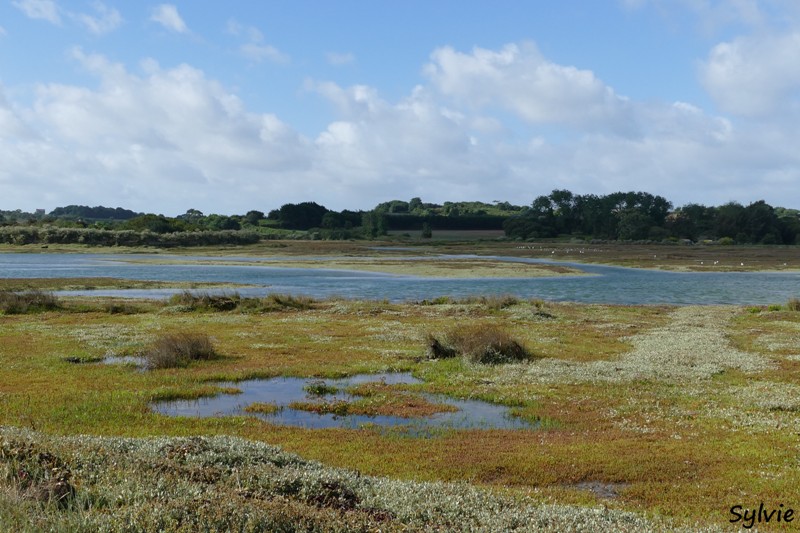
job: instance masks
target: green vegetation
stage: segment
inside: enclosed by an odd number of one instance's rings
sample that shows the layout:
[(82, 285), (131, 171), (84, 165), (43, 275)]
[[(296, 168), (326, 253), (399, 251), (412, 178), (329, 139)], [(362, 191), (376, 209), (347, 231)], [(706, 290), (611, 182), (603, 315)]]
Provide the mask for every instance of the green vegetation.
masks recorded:
[(800, 231), (800, 214), (797, 210), (771, 206), (762, 200), (744, 206), (734, 202), (717, 207), (689, 204), (675, 209), (667, 199), (644, 192), (618, 192), (606, 195), (576, 195), (567, 190), (555, 190), (532, 200), (531, 206), (519, 206), (504, 202), (464, 202), (424, 203), (420, 198), (384, 202), (369, 210), (336, 212), (314, 202), (288, 203), (266, 214), (254, 209), (243, 215), (206, 215), (195, 208), (175, 217), (116, 208), (77, 206), (59, 207), (50, 212), (24, 213), (20, 211), (0, 211), (0, 243), (19, 245), (83, 244), (95, 246), (176, 247), (254, 244), (263, 239), (376, 239), (391, 233), (414, 234), (424, 241), (449, 232), (504, 232), (505, 237), (519, 240), (569, 238), (621, 241), (714, 241), (743, 244), (794, 244)]
[(323, 396), (337, 393), (339, 389), (337, 387), (329, 385), (322, 380), (317, 380), (307, 383), (303, 388), (307, 393), (313, 396)]
[(310, 297), (276, 294), (272, 293), (262, 298), (242, 298), (237, 292), (217, 294), (212, 294), (205, 292), (184, 291), (171, 297), (168, 301), (169, 305), (175, 306), (183, 311), (228, 311), (237, 309), (249, 312), (268, 312), (289, 309), (309, 309), (313, 307), (315, 301)]
[[(110, 299), (60, 297), (58, 308), (33, 313), (0, 315), (0, 531), (126, 531), (219, 529), (398, 530), (598, 530), (635, 531), (723, 529), (730, 526), (729, 506), (800, 502), (800, 474), (796, 468), (800, 385), (797, 340), (800, 316), (789, 304), (758, 307), (758, 312), (735, 306), (694, 307), (586, 305), (546, 302), (501, 296), (399, 303), (334, 299), (313, 301), (278, 295), (269, 299), (276, 307), (268, 312), (250, 312), (244, 297), (230, 310), (199, 294), (197, 303), (130, 302), (136, 312), (109, 313)], [(151, 401), (200, 398), (235, 391), (217, 383), (282, 376), (328, 378), (391, 371), (410, 371), (422, 383), (398, 386), (377, 382), (348, 387), (346, 402), (308, 401), (307, 408), (336, 412), (417, 416), (445, 408), (423, 400), (428, 392), (509, 405), (523, 420), (541, 422), (534, 431), (450, 429), (422, 436), (370, 427), (310, 430), (271, 423), (269, 417), (168, 417), (151, 410)], [(99, 362), (112, 356), (143, 354), (174, 332), (201, 332), (220, 356), (156, 371)], [(425, 332), (456, 352), (454, 357), (426, 357)], [(275, 406), (252, 402), (249, 412), (268, 414)], [(309, 254), (289, 242), (283, 252)]]
[(35, 312), (40, 312), (58, 309), (60, 306), (58, 299), (51, 293), (45, 292), (38, 290), (31, 290), (19, 293), (6, 290), (0, 290), (0, 312), (6, 314), (21, 314)]
[(671, 203), (663, 197), (641, 192), (615, 193), (604, 196), (590, 195), (576, 195), (566, 190), (554, 190), (550, 195), (537, 197), (530, 208), (519, 216), (507, 219), (503, 226), (507, 236), (524, 239), (537, 238), (552, 238), (561, 235), (588, 236), (597, 239), (632, 241), (661, 241), (665, 239), (687, 239), (693, 241), (725, 239), (720, 243), (795, 244), (800, 233), (800, 218), (796, 212), (773, 207), (762, 200), (750, 204), (746, 207), (734, 202), (718, 207), (708, 207), (697, 204), (689, 204), (674, 210)]

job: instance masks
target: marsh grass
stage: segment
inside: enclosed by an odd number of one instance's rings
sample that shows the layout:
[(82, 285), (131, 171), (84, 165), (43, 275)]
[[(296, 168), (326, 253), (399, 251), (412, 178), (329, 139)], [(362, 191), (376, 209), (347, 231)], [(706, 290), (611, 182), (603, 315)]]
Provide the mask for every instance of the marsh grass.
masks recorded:
[(796, 312), (800, 312), (800, 298), (790, 298), (787, 304), (787, 308), (791, 311)]
[(28, 313), (50, 311), (59, 309), (61, 306), (57, 298), (51, 293), (38, 290), (31, 290), (23, 292), (16, 292), (5, 290), (0, 291), (0, 311), (6, 314), (24, 314)]
[(303, 386), (303, 390), (309, 394), (313, 396), (322, 396), (334, 394), (340, 390), (336, 387), (328, 384), (322, 380), (315, 380), (310, 382)]
[(484, 364), (499, 364), (524, 361), (532, 358), (531, 353), (520, 343), (504, 330), (494, 324), (478, 324), (453, 327), (442, 336), (438, 337), (433, 334), (428, 334), (426, 338), (428, 349), (428, 354), (431, 359), (444, 359), (462, 355), (469, 362)]
[(249, 413), (271, 415), (276, 414), (282, 411), (283, 407), (274, 403), (255, 402), (244, 408), (245, 412)]
[(242, 298), (238, 292), (215, 294), (203, 292), (184, 291), (174, 295), (168, 300), (168, 304), (184, 311), (208, 311), (217, 312), (238, 310), (248, 312), (264, 312), (294, 310), (307, 310), (312, 309), (315, 301), (309, 297), (280, 294), (270, 294), (262, 298)]
[(237, 308), (241, 301), (241, 297), (237, 292), (229, 293), (213, 294), (206, 292), (193, 292), (188, 290), (174, 295), (169, 298), (169, 305), (181, 306), (187, 310), (226, 311), (232, 310)]
[(218, 355), (208, 334), (184, 332), (163, 335), (156, 340), (143, 354), (148, 369), (159, 369), (184, 367), (194, 361), (216, 359)]

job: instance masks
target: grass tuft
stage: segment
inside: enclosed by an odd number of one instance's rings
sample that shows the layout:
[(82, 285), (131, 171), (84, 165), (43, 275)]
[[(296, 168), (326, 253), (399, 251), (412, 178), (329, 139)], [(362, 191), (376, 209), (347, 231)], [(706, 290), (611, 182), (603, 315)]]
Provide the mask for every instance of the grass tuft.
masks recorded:
[(451, 329), (440, 338), (432, 334), (427, 335), (428, 354), (431, 359), (441, 359), (454, 357), (459, 355), (471, 362), (483, 364), (499, 364), (523, 361), (531, 359), (531, 354), (523, 345), (511, 337), (508, 333), (496, 326), (485, 324), (458, 326)]
[(211, 294), (207, 292), (198, 292), (184, 291), (174, 295), (169, 300), (170, 305), (178, 305), (183, 307), (188, 310), (225, 311), (236, 309), (239, 305), (241, 298), (239, 294), (235, 292), (228, 294), (224, 293), (220, 294)]
[(310, 382), (303, 386), (303, 390), (307, 392), (309, 395), (316, 396), (323, 396), (327, 395), (336, 394), (339, 390), (336, 386), (329, 385), (322, 380), (315, 380)]
[(19, 293), (5, 290), (0, 291), (0, 311), (6, 314), (22, 314), (55, 310), (60, 308), (60, 304), (57, 298), (51, 293), (38, 290), (32, 290)]
[(152, 369), (175, 368), (187, 366), (192, 361), (213, 359), (219, 357), (209, 336), (205, 334), (187, 332), (164, 335), (157, 339), (143, 354), (147, 368)]
[(800, 298), (790, 298), (787, 304), (788, 309), (791, 311), (796, 312), (800, 311)]

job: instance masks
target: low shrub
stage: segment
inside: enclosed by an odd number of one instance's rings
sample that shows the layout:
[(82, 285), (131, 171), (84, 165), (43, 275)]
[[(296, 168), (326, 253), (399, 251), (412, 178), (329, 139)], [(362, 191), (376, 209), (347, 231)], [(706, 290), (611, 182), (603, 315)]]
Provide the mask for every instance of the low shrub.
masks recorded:
[(498, 327), (490, 324), (476, 324), (478, 325), (457, 326), (451, 329), (443, 336), (439, 338), (431, 334), (427, 335), (428, 355), (434, 359), (440, 359), (461, 356), (471, 362), (483, 364), (501, 364), (527, 360), (532, 357), (529, 351), (506, 332)]
[(175, 333), (161, 336), (143, 353), (147, 368), (153, 369), (185, 367), (192, 361), (213, 359), (219, 357), (209, 336), (205, 334), (195, 333)]
[(4, 290), (0, 292), (0, 311), (6, 314), (21, 314), (60, 309), (60, 304), (57, 298), (51, 293), (38, 290), (32, 290), (18, 293), (11, 291)]
[(787, 304), (788, 310), (796, 312), (800, 311), (800, 299), (796, 298), (790, 298)]
[(184, 291), (174, 295), (169, 300), (170, 305), (179, 305), (190, 310), (202, 310), (225, 311), (236, 309), (241, 301), (240, 295), (235, 292), (231, 293), (211, 294), (207, 292), (198, 292)]
[(340, 390), (336, 387), (328, 384), (321, 380), (315, 380), (310, 382), (303, 386), (303, 390), (309, 394), (313, 396), (323, 396), (328, 395), (335, 394)]
[(316, 301), (310, 297), (282, 294), (270, 294), (262, 298), (250, 298), (242, 300), (241, 307), (246, 310), (260, 312), (291, 310), (308, 310), (313, 308)]

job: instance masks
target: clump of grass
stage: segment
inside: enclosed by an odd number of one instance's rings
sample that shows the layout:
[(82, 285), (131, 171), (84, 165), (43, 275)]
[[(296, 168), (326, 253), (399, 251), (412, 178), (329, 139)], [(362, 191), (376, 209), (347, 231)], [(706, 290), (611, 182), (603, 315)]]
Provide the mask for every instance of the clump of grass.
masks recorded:
[(800, 311), (800, 298), (790, 298), (787, 304), (787, 308), (791, 311), (796, 312)]
[(153, 369), (185, 367), (192, 361), (213, 359), (219, 357), (209, 336), (205, 334), (185, 332), (164, 335), (158, 338), (143, 354), (147, 368)]
[(292, 309), (297, 310), (308, 310), (314, 308), (315, 300), (309, 297), (284, 294), (270, 294), (258, 301), (258, 310), (264, 311)]
[(330, 402), (304, 402), (300, 401), (290, 402), (288, 407), (292, 409), (311, 412), (322, 415), (325, 414), (332, 414), (336, 416), (347, 416), (354, 413), (351, 402), (343, 400), (337, 400)]
[(315, 380), (310, 382), (303, 386), (303, 390), (309, 394), (313, 396), (323, 396), (337, 393), (340, 390), (336, 387), (328, 384), (321, 380)]
[(479, 304), (491, 311), (495, 311), (507, 308), (520, 303), (520, 301), (516, 296), (505, 294), (507, 295), (492, 295), (476, 297), (467, 297), (460, 300), (459, 303), (470, 304)]
[(2, 290), (0, 293), (0, 311), (6, 314), (23, 314), (35, 312), (40, 312), (59, 309), (61, 307), (57, 298), (51, 293), (38, 290), (32, 290), (18, 293), (12, 291)]
[(283, 407), (274, 403), (255, 402), (244, 408), (244, 412), (259, 414), (272, 415), (278, 413), (282, 411)]
[(483, 364), (501, 364), (528, 360), (532, 357), (529, 351), (520, 343), (499, 327), (489, 324), (476, 324), (478, 325), (457, 326), (449, 330), (441, 337), (431, 334), (427, 335), (428, 354), (431, 359), (451, 358), (457, 356), (461, 356), (471, 362)]
[(237, 308), (241, 302), (241, 298), (239, 294), (235, 292), (231, 293), (213, 294), (206, 292), (198, 292), (184, 291), (174, 295), (169, 300), (170, 305), (178, 305), (190, 310), (230, 311)]

